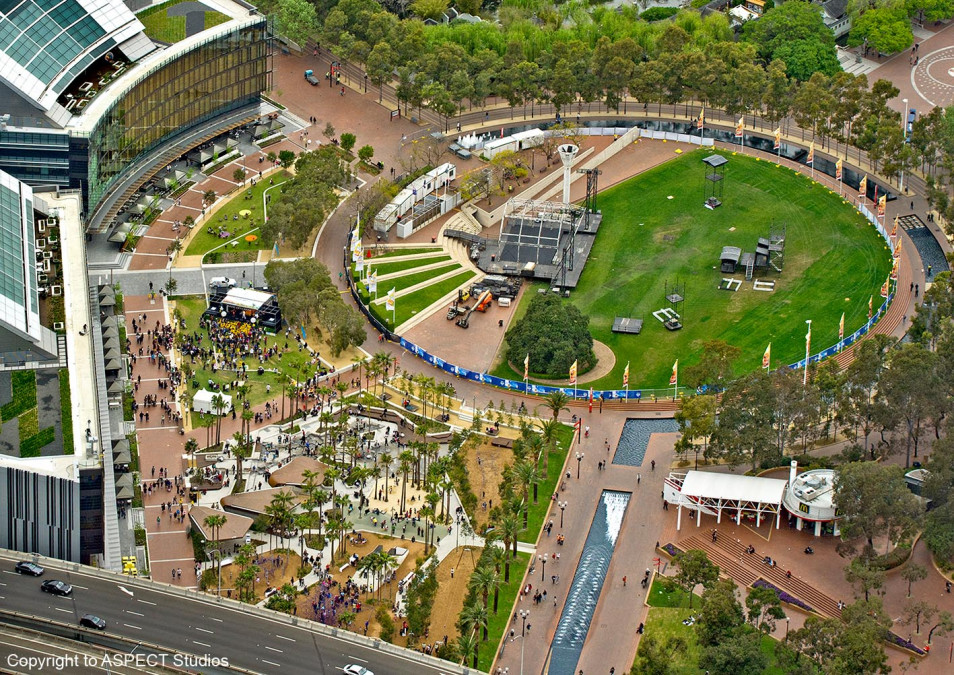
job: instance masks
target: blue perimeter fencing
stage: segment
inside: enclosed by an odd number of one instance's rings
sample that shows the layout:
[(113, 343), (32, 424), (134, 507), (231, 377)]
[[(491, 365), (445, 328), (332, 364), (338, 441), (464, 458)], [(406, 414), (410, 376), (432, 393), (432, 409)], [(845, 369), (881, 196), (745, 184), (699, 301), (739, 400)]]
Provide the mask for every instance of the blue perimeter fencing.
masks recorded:
[[(588, 400), (591, 396), (589, 388), (571, 387), (555, 387), (502, 378), (470, 370), (447, 362), (404, 338), (393, 333), (374, 317), (359, 299), (345, 254), (345, 268), (350, 290), (361, 311), (386, 339), (399, 339), (399, 344), (409, 352), (435, 367), (458, 377), (523, 394), (542, 396), (559, 391), (574, 399)], [(885, 314), (894, 297), (891, 287), (897, 285), (889, 283), (889, 295), (878, 309), (864, 325), (843, 340), (808, 358), (809, 363), (817, 363), (840, 352), (865, 336)], [(674, 387), (647, 390), (633, 389), (600, 390), (591, 392), (595, 400), (640, 400), (651, 397), (654, 401), (657, 396), (664, 398), (677, 395)], [(861, 214), (874, 225), (878, 232), (885, 240), (893, 257), (895, 246), (890, 235), (875, 215), (863, 204), (857, 207)], [(806, 367), (806, 359), (787, 366), (791, 369), (800, 369)], [(678, 395), (691, 394), (695, 390), (679, 387)]]

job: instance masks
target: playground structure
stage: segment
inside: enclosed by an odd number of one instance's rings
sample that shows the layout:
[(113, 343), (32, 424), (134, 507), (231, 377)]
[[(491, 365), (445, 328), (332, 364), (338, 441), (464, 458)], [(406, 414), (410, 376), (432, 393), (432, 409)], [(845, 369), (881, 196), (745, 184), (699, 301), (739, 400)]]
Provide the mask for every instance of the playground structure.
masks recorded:
[(703, 159), (703, 164), (705, 168), (704, 197), (705, 198), (704, 205), (711, 210), (722, 205), (724, 194), (724, 183), (726, 167), (728, 159), (720, 155), (715, 154)]
[[(740, 267), (744, 269), (746, 281), (751, 281), (756, 270), (773, 270), (780, 274), (784, 266), (784, 254), (786, 231), (784, 227), (779, 228), (771, 227), (768, 237), (760, 237), (757, 241), (755, 252), (746, 252), (735, 246), (724, 246), (720, 256), (720, 269), (723, 274), (735, 274)], [(719, 286), (725, 290), (738, 290), (738, 287), (732, 288), (732, 284), (727, 279), (723, 278), (723, 284)], [(767, 290), (762, 287), (755, 290)]]

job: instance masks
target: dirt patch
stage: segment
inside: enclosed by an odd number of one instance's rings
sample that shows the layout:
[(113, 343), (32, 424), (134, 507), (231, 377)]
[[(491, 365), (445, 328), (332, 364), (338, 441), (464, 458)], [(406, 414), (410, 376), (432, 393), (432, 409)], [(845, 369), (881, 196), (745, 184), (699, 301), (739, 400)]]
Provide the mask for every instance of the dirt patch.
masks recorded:
[[(379, 593), (364, 593), (360, 594), (361, 611), (356, 613), (356, 617), (349, 629), (354, 632), (374, 637), (380, 635), (380, 626), (375, 617), (375, 613), (380, 603), (391, 608), (397, 588), (397, 583), (415, 569), (417, 559), (424, 556), (424, 547), (422, 543), (416, 543), (362, 531), (366, 544), (353, 544), (349, 542), (347, 546), (347, 556), (356, 553), (362, 557), (371, 553), (380, 544), (385, 551), (396, 546), (408, 549), (408, 555), (395, 572), (395, 581), (382, 586)], [(319, 588), (315, 585), (308, 589), (306, 594), (297, 597), (298, 616), (315, 619), (312, 604), (318, 597)], [(357, 574), (355, 567), (348, 567), (343, 572), (339, 569), (342, 561), (331, 567), (332, 578), (342, 585), (351, 577)], [(404, 646), (406, 642), (399, 634), (402, 620), (395, 618), (392, 611), (391, 616), (396, 626), (394, 643)], [(369, 625), (365, 634), (365, 624), (366, 620)]]
[[(460, 547), (453, 550), (438, 567), (437, 576), (439, 587), (435, 601), (431, 619), (431, 634), (435, 640), (442, 640), (446, 634), (449, 641), (454, 641), (458, 635), (456, 623), (467, 593), (467, 586), (475, 565), (481, 554), (481, 549), (472, 547)], [(455, 576), (450, 577), (452, 568)]]
[[(616, 360), (614, 352), (606, 345), (600, 341), (594, 340), (593, 350), (598, 362), (592, 369), (578, 377), (578, 383), (581, 384), (599, 379), (610, 373), (615, 366)], [(569, 380), (565, 379), (553, 380), (534, 378), (533, 382), (549, 385), (564, 386), (569, 384)]]
[[(290, 554), (284, 553), (270, 552), (259, 556), (257, 563), (261, 570), (254, 585), (254, 595), (259, 600), (264, 599), (265, 591), (268, 587), (279, 588), (286, 583), (295, 583), (298, 571), (301, 565), (301, 557), (296, 553)], [(226, 589), (234, 589), (240, 570), (238, 564), (230, 564), (221, 569), (223, 594), (227, 593)], [(238, 597), (238, 590), (233, 590), (231, 597)], [(213, 587), (212, 592), (216, 591)]]
[(486, 441), (474, 447), (467, 447), (464, 455), (472, 491), (478, 500), (477, 512), (472, 515), (472, 525), (476, 531), (488, 522), (489, 512), (493, 505), (500, 503), (498, 488), (505, 465), (513, 462), (513, 455), (511, 449), (492, 446), (490, 441)]

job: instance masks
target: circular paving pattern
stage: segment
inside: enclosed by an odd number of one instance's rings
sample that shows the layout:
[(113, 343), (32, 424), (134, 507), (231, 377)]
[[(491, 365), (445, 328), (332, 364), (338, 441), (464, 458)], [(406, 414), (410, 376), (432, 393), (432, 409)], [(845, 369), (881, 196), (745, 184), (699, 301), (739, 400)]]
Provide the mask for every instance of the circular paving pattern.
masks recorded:
[(932, 106), (947, 106), (954, 103), (954, 46), (939, 49), (924, 56), (911, 71), (911, 79), (912, 85), (919, 95)]

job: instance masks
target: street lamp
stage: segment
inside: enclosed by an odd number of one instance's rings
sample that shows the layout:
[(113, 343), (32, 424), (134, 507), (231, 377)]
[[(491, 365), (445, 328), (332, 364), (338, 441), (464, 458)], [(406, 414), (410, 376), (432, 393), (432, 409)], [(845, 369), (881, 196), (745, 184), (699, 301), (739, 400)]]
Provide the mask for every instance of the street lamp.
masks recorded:
[(548, 558), (547, 554), (543, 554), (538, 556), (538, 558), (542, 564), (541, 579), (541, 584), (545, 579), (545, 566)]
[(790, 617), (786, 616), (785, 618), (786, 624), (786, 634), (785, 636), (787, 640), (789, 629)]
[(524, 659), (524, 650), (525, 640), (523, 635), (519, 636), (511, 637), (511, 643), (512, 642), (518, 639), (522, 639), (521, 646), (520, 673), (520, 675), (523, 675)]
[[(907, 129), (908, 107), (908, 99), (902, 99), (903, 107), (901, 118), (902, 132), (904, 141), (907, 141)], [(899, 192), (904, 195), (904, 167), (902, 162), (899, 183)]]
[(580, 478), (581, 464), (582, 460), (584, 457), (585, 453), (577, 452), (576, 454), (576, 458), (578, 463), (577, 478), (578, 479)]
[(562, 530), (564, 523), (564, 515), (565, 509), (568, 505), (566, 501), (559, 501), (558, 505), (561, 511), (561, 515), (560, 526)]
[(526, 626), (526, 621), (529, 614), (529, 610), (520, 610), (519, 615), (522, 620), (522, 626), (521, 637), (525, 636)]

